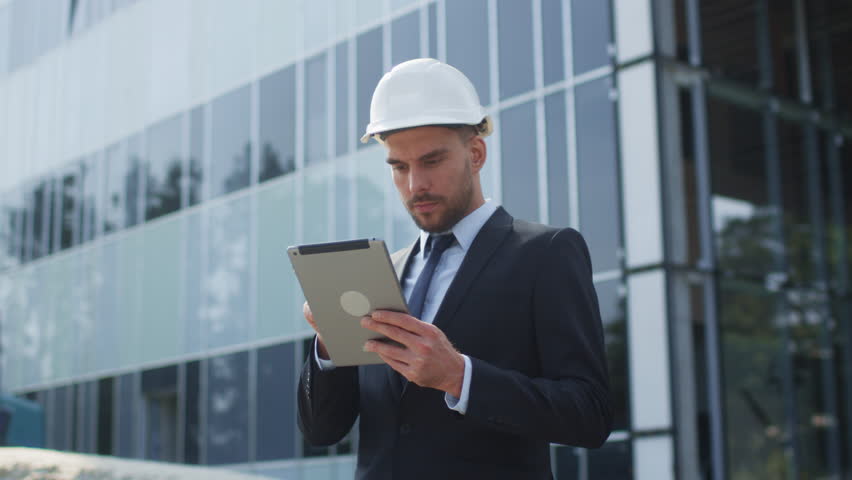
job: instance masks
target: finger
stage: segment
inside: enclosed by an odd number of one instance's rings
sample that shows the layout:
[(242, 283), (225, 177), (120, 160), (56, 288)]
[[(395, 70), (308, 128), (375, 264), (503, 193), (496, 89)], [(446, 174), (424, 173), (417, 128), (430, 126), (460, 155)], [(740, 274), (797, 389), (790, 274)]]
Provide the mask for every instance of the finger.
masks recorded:
[(377, 310), (371, 313), (370, 317), (374, 320), (381, 323), (392, 325), (411, 332), (418, 335), (423, 335), (428, 333), (432, 325), (422, 321), (414, 317), (404, 313), (396, 312), (385, 310)]
[(367, 341), (364, 346), (365, 351), (373, 352), (405, 363), (409, 363), (411, 355), (410, 351), (406, 347), (402, 347), (388, 342), (377, 339)]
[(377, 333), (381, 334), (410, 348), (419, 340), (418, 336), (410, 331), (388, 324), (379, 322), (370, 317), (363, 317), (361, 320), (361, 326)]
[(392, 358), (379, 355), (390, 367), (410, 381), (409, 374), (410, 376), (410, 369), (408, 364)]

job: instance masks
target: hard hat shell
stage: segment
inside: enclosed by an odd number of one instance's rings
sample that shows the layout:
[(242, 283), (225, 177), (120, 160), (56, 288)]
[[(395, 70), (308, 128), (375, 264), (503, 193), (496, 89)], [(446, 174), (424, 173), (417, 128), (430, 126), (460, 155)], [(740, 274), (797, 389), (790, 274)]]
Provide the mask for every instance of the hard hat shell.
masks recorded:
[(404, 62), (396, 66), (382, 77), (374, 90), (370, 111), (370, 122), (360, 142), (367, 143), (372, 136), (383, 142), (377, 135), (394, 130), (429, 125), (476, 125), (478, 134), (483, 137), (490, 135), (493, 130), (493, 122), (481, 105), (476, 91), (473, 85), (465, 75), (454, 67), (431, 58), (421, 58)]

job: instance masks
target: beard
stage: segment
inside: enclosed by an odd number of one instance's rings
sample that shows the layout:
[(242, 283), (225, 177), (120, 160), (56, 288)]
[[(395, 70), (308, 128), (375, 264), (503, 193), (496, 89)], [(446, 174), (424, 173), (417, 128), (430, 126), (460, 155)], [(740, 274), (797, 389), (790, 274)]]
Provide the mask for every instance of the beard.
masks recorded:
[[(441, 233), (449, 231), (459, 221), (465, 217), (471, 204), (474, 194), (470, 163), (466, 161), (461, 188), (450, 197), (428, 194), (415, 195), (406, 202), (406, 206), (412, 219), (418, 228), (429, 233)], [(431, 224), (427, 224), (415, 214), (414, 204), (420, 202), (434, 202), (445, 207), (445, 211), (441, 214), (431, 212), (430, 216), (440, 215)]]

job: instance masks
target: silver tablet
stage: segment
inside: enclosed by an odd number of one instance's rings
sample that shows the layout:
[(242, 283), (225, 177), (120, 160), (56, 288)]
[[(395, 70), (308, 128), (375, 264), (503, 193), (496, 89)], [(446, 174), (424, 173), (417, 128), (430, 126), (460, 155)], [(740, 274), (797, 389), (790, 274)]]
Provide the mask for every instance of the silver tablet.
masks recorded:
[(384, 363), (376, 353), (362, 351), (366, 340), (382, 338), (379, 334), (361, 327), (359, 319), (375, 310), (388, 310), (409, 312), (384, 241), (375, 239), (356, 240), (288, 247), (288, 255), (330, 356), (336, 366), (345, 366)]

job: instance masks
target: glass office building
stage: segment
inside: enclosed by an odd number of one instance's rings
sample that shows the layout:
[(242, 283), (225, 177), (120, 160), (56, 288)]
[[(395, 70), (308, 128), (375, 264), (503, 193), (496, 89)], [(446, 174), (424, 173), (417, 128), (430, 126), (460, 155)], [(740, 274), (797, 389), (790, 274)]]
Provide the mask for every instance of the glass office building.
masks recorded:
[(601, 450), (552, 446), (557, 479), (838, 479), (852, 472), (852, 334), (849, 281), (852, 191), (852, 6), (843, 0), (184, 0), (0, 0), (0, 326), (2, 330), (2, 389), (44, 405), (48, 448), (224, 467), (284, 478), (352, 478), (357, 434), (328, 449), (305, 444), (296, 426), (295, 387), (311, 332), (301, 315), (302, 296), (284, 253), (287, 245), (362, 237), (384, 237), (395, 250), (413, 241), (417, 232), (397, 197), (379, 145), (357, 142), (368, 120), (371, 92), (384, 71), (409, 58), (429, 56), (447, 61), (468, 74), (496, 123), (483, 176), (484, 193), (521, 218), (580, 229), (589, 243), (608, 349), (615, 410), (615, 431)]

